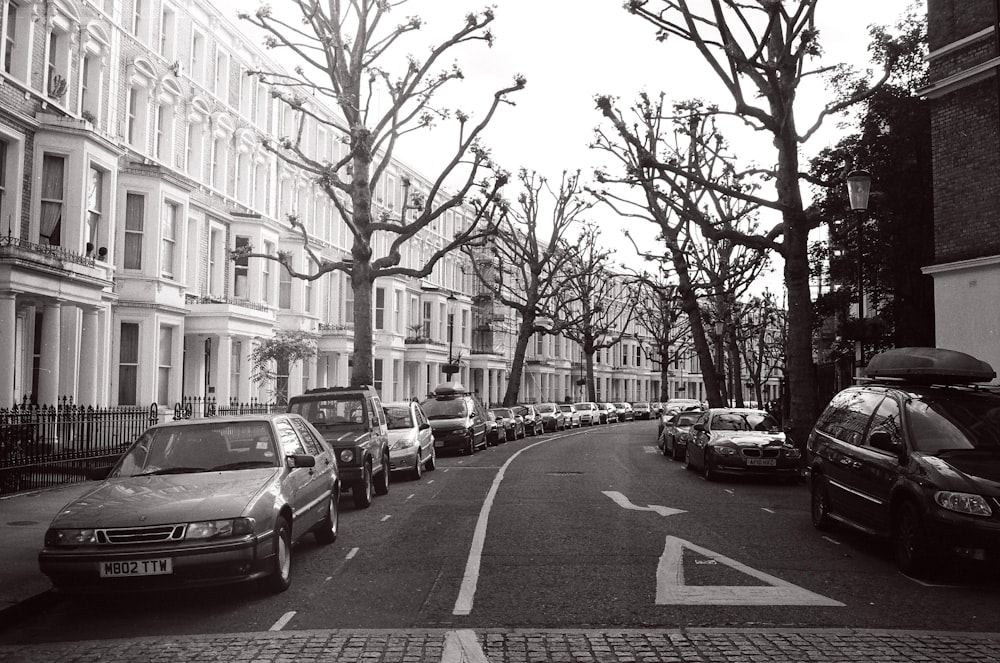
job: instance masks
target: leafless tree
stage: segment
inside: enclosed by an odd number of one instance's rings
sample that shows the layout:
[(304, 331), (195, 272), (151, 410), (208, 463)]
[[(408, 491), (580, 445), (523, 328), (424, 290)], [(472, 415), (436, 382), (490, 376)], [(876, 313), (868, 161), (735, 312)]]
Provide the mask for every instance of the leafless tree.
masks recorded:
[[(873, 86), (843, 67), (810, 68), (811, 59), (821, 55), (815, 18), (818, 0), (713, 0), (695, 3), (688, 0), (629, 0), (626, 9), (655, 27), (657, 40), (677, 39), (689, 42), (727, 91), (733, 105), (729, 110), (705, 106), (701, 113), (712, 117), (731, 116), (753, 129), (770, 135), (775, 151), (773, 165), (743, 174), (736, 181), (743, 182), (752, 177), (775, 188), (771, 199), (745, 187), (734, 188), (705, 177), (700, 169), (662, 159), (660, 152), (648, 148), (643, 137), (609, 97), (598, 98), (599, 111), (614, 127), (620, 140), (633, 146), (644, 168), (659, 170), (665, 180), (696, 182), (723, 195), (774, 210), (781, 218), (772, 228), (752, 233), (703, 228), (708, 237), (714, 232), (735, 242), (779, 253), (784, 260), (784, 277), (788, 301), (787, 371), (791, 396), (790, 422), (794, 436), (806, 436), (817, 412), (815, 381), (812, 360), (812, 313), (809, 283), (808, 234), (819, 222), (818, 214), (808, 213), (802, 197), (799, 146), (819, 129), (824, 119), (871, 95), (886, 79), (900, 52), (891, 40), (879, 41), (875, 59), (886, 66), (886, 72)], [(806, 130), (801, 132), (795, 110), (796, 94), (804, 78), (825, 73), (843, 80), (842, 93), (830, 100)]]
[[(444, 256), (468, 242), (479, 242), (494, 232), (496, 219), (504, 213), (504, 203), (500, 191), (508, 176), (494, 166), (479, 138), (501, 105), (526, 82), (517, 75), (510, 86), (497, 91), (479, 121), (470, 122), (471, 114), (436, 107), (435, 96), (446, 84), (464, 78), (457, 64), (441, 65), (442, 61), (468, 42), (492, 43), (493, 10), (467, 15), (458, 30), (428, 51), (423, 60), (408, 53), (394, 60), (409, 38), (423, 26), (420, 18), (412, 16), (390, 27), (390, 10), (397, 10), (408, 1), (362, 0), (296, 0), (282, 5), (296, 8), (277, 13), (269, 5), (239, 17), (265, 31), (267, 47), (283, 51), (299, 63), (293, 73), (260, 69), (248, 73), (271, 86), (272, 94), (293, 109), (297, 117), (293, 131), (276, 139), (262, 136), (262, 145), (299, 171), (308, 174), (338, 212), (353, 238), (350, 255), (337, 259), (325, 257), (307, 230), (307, 221), (291, 214), (288, 218), (308, 258), (308, 270), (295, 269), (291, 252), (267, 254), (248, 248), (233, 257), (258, 257), (278, 261), (294, 279), (314, 280), (334, 271), (349, 274), (354, 292), (354, 361), (350, 380), (352, 384), (372, 383), (373, 375), (372, 328), (372, 292), (375, 279), (394, 276), (425, 277)], [(451, 160), (432, 178), (428, 190), (416, 192), (411, 181), (404, 180), (402, 208), (376, 216), (372, 194), (390, 165), (399, 139), (449, 118), (458, 119), (458, 134)], [(448, 211), (464, 208), (472, 210), (467, 224), (435, 247), (420, 265), (403, 265), (402, 248)], [(317, 142), (309, 126), (322, 126), (344, 143), (343, 151)], [(384, 244), (386, 250), (376, 254), (377, 244)], [(333, 110), (325, 113), (318, 104)]]
[[(593, 204), (583, 199), (578, 171), (571, 174), (563, 173), (558, 188), (553, 189), (547, 179), (535, 173), (522, 169), (518, 176), (521, 186), (517, 202), (500, 221), (497, 232), (491, 239), (485, 261), (481, 257), (484, 252), (479, 247), (466, 246), (477, 278), (487, 289), (495, 300), (517, 312), (519, 320), (514, 352), (503, 403), (508, 406), (517, 403), (526, 352), (529, 343), (535, 334), (557, 334), (574, 320), (555, 314), (556, 295), (565, 294), (569, 283), (578, 276), (579, 264), (567, 240), (569, 231)], [(547, 224), (542, 218), (543, 209), (551, 201), (552, 205)], [(561, 296), (558, 300), (564, 306), (567, 302)]]

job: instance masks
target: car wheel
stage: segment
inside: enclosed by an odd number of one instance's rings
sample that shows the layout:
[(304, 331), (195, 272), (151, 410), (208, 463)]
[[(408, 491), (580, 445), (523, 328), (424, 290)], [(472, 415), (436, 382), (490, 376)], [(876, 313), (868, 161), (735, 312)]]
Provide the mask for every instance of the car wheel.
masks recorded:
[(364, 509), (370, 506), (374, 497), (374, 491), (370, 463), (365, 463), (363, 470), (363, 479), (352, 487), (352, 495), (355, 507), (359, 509)]
[(685, 470), (693, 471), (694, 469), (691, 459), (690, 449), (687, 447), (685, 447), (684, 465), (683, 466)]
[(382, 469), (379, 473), (374, 483), (374, 490), (377, 495), (385, 495), (389, 493), (390, 485), (390, 462), (388, 456), (385, 456), (382, 461)]
[(682, 456), (675, 442), (671, 446), (671, 456), (672, 460), (677, 461), (682, 460)]
[(467, 446), (464, 450), (464, 454), (470, 456), (474, 454), (476, 450), (475, 443), (473, 438), (469, 438)]
[(894, 558), (898, 567), (904, 574), (917, 576), (924, 575), (932, 568), (933, 556), (916, 506), (910, 500), (902, 503), (896, 511), (893, 521), (891, 540)]
[(314, 532), (314, 537), (317, 542), (321, 544), (331, 544), (335, 542), (337, 538), (339, 530), (339, 487), (336, 487), (331, 495), (327, 509), (328, 509), (326, 516)]
[(436, 452), (434, 447), (431, 447), (431, 451), (430, 456), (426, 462), (426, 466), (425, 466), (428, 471), (433, 471), (436, 467)]
[(715, 481), (718, 477), (717, 473), (713, 466), (706, 449), (702, 471), (704, 478), (708, 481)]
[(281, 593), (289, 588), (291, 580), (291, 528), (286, 518), (279, 518), (276, 523), (274, 535), (275, 539), (271, 573), (264, 579), (264, 586), (269, 593)]
[(828, 531), (834, 528), (835, 524), (833, 520), (830, 516), (830, 508), (826, 478), (819, 474), (815, 474), (812, 479), (811, 494), (811, 518), (813, 526), (817, 529), (823, 531)]
[(422, 476), (424, 461), (421, 459), (419, 449), (417, 453), (414, 466), (410, 472), (410, 478), (413, 480), (420, 480)]

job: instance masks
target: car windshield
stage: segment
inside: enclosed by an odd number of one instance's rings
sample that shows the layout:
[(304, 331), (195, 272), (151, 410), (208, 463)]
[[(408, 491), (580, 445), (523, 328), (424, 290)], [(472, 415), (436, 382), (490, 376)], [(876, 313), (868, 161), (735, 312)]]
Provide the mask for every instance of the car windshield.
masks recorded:
[(711, 430), (752, 431), (769, 431), (778, 429), (778, 424), (771, 416), (763, 412), (733, 412), (718, 414), (712, 417)]
[(116, 478), (149, 475), (178, 474), (212, 471), (239, 470), (278, 466), (278, 458), (270, 426), (263, 421), (216, 424), (169, 426), (151, 429), (142, 435), (139, 439), (121, 459), (109, 477)]
[(564, 412), (573, 412), (574, 410), (573, 406), (569, 404), (565, 404), (563, 405), (559, 405), (559, 409)]
[(908, 427), (916, 450), (931, 453), (960, 450), (1000, 451), (1000, 400), (995, 396), (968, 393), (941, 398), (912, 399), (907, 403)]
[(491, 412), (493, 412), (496, 417), (501, 418), (510, 418), (512, 415), (510, 411), (506, 409), (492, 409)]
[(573, 405), (573, 408), (578, 411), (588, 411), (592, 409), (589, 403), (579, 403)]
[(420, 404), (423, 410), (428, 419), (435, 420), (461, 418), (467, 416), (467, 411), (465, 401), (460, 399), (430, 399)]
[(556, 411), (555, 405), (549, 404), (541, 404), (536, 407), (538, 412), (543, 413), (551, 413)]
[(682, 414), (678, 415), (676, 419), (675, 426), (692, 426), (696, 422), (700, 415), (699, 413), (692, 413), (690, 414)]
[(305, 400), (296, 402), (291, 405), (290, 411), (301, 415), (320, 430), (332, 427), (358, 427), (363, 426), (365, 420), (363, 399), (347, 395), (343, 398), (328, 398), (313, 400)]
[(410, 408), (406, 406), (386, 406), (384, 409), (386, 415), (387, 423), (389, 429), (405, 429), (412, 428), (416, 425)]

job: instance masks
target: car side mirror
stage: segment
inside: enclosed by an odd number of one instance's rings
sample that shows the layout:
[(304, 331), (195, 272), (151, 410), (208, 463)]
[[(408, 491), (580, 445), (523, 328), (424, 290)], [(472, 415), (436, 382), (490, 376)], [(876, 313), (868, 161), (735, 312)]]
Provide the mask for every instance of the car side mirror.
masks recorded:
[(307, 454), (293, 454), (286, 456), (286, 464), (292, 468), (296, 468), (315, 467), (316, 460), (314, 456)]
[(869, 444), (874, 448), (894, 454), (899, 454), (901, 450), (901, 445), (892, 436), (888, 431), (882, 430), (874, 430), (869, 437)]
[(700, 432), (705, 432), (706, 430), (705, 425), (702, 423), (697, 423), (693, 425), (693, 429)]
[(426, 422), (419, 424), (419, 430), (426, 430), (431, 428), (430, 424)]

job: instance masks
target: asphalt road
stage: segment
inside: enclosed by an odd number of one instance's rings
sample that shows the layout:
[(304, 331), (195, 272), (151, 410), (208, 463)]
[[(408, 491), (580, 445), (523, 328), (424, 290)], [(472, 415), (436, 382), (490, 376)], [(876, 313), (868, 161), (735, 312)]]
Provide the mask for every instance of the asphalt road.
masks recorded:
[(438, 458), (438, 468), (418, 481), (395, 479), (387, 496), (377, 498), (368, 510), (354, 510), (350, 499), (344, 499), (339, 541), (328, 547), (306, 540), (294, 550), (292, 588), (277, 596), (262, 595), (250, 587), (138, 596), (67, 599), (0, 634), (0, 643), (35, 643), (146, 636), (317, 629), (664, 628), (701, 627), (839, 627), (1000, 632), (1000, 582), (962, 571), (945, 575), (933, 585), (898, 574), (882, 545), (850, 532), (818, 533), (810, 524), (806, 486), (752, 480), (708, 482), (654, 451), (656, 422), (640, 421), (526, 438), (468, 456)]

